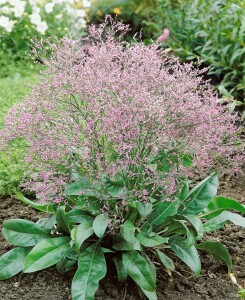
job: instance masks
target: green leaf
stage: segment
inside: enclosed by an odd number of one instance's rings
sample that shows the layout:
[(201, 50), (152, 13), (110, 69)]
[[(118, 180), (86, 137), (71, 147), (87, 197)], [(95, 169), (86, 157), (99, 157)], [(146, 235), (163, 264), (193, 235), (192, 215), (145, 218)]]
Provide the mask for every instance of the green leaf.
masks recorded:
[(201, 243), (196, 245), (196, 247), (197, 249), (206, 251), (212, 254), (215, 258), (225, 262), (228, 268), (228, 270), (229, 274), (232, 270), (232, 261), (231, 257), (229, 253), (223, 244), (219, 242), (215, 241), (205, 241)]
[(81, 223), (85, 221), (93, 220), (94, 219), (85, 212), (79, 209), (72, 209), (74, 210), (68, 211), (66, 217), (67, 215), (67, 220), (71, 223)]
[(106, 189), (108, 194), (112, 197), (116, 198), (120, 198), (125, 192), (125, 185), (123, 181), (113, 181), (106, 177), (103, 178), (104, 182), (104, 185)]
[(76, 251), (80, 251), (79, 250), (84, 241), (89, 237), (94, 234), (93, 225), (92, 226), (93, 222), (89, 220), (87, 221), (85, 221), (72, 229), (71, 232), (71, 237), (75, 244)]
[(65, 256), (63, 257), (62, 257), (60, 261), (57, 262), (56, 267), (57, 271), (61, 274), (63, 275), (67, 272), (74, 269), (75, 268), (76, 268), (77, 261), (71, 260), (70, 260)]
[(210, 219), (215, 217), (225, 210), (235, 210), (241, 212), (241, 213), (245, 213), (245, 206), (238, 202), (238, 201), (221, 196), (217, 196), (208, 204), (207, 208), (203, 210), (200, 216), (201, 217), (203, 217), (207, 219)]
[(6, 240), (11, 244), (16, 245), (14, 246), (27, 247), (32, 246), (36, 244), (40, 241), (49, 237), (49, 233), (33, 222), (27, 220), (19, 219), (11, 219), (13, 220), (8, 220), (3, 223), (3, 227), (2, 232)]
[(143, 232), (139, 232), (141, 233), (137, 233), (136, 236), (137, 238), (144, 247), (154, 247), (168, 242), (168, 238), (164, 237), (162, 237), (156, 234), (150, 237), (149, 237)]
[[(187, 235), (187, 237), (183, 243), (182, 244), (183, 247), (188, 248), (196, 243), (196, 232), (194, 232), (193, 228), (189, 228), (186, 221), (184, 220), (173, 220), (176, 221), (178, 224), (179, 222), (182, 226), (182, 228), (178, 228), (174, 233)], [(168, 235), (169, 235), (169, 231), (166, 231), (164, 234), (165, 236)]]
[(159, 202), (153, 211), (150, 215), (148, 220), (147, 222), (153, 226), (154, 227), (155, 227), (161, 224), (165, 221), (167, 217), (176, 214), (177, 210), (177, 203), (172, 201), (171, 202), (167, 201), (163, 201), (165, 202)]
[(140, 215), (144, 218), (149, 214), (152, 210), (153, 205), (149, 202), (148, 203), (137, 201), (136, 204), (137, 209)]
[(45, 230), (49, 232), (53, 229), (55, 224), (56, 224), (56, 216), (57, 215), (53, 214), (48, 218), (46, 218), (42, 224), (40, 226)]
[(204, 231), (209, 232), (216, 230), (222, 227), (225, 223), (229, 221), (238, 226), (245, 227), (245, 218), (235, 213), (234, 213), (227, 211), (223, 211), (221, 214), (214, 218), (209, 220), (209, 221), (204, 224)]
[(213, 198), (216, 195), (218, 186), (218, 178), (216, 173), (213, 173), (202, 181), (191, 190), (186, 197), (182, 202), (178, 210), (179, 215), (180, 214), (187, 214), (194, 215), (199, 212), (206, 208), (208, 204)]
[(95, 243), (89, 247), (84, 250), (80, 255), (79, 260), (78, 269), (73, 278), (71, 292), (72, 290), (72, 300), (93, 300), (95, 292), (98, 288), (99, 282), (106, 274), (107, 270), (106, 269), (106, 264), (105, 260), (104, 255), (99, 244)]
[(56, 212), (55, 211), (54, 205), (52, 203), (44, 204), (38, 202), (34, 202), (26, 198), (22, 193), (18, 192), (16, 192), (15, 197), (20, 200), (26, 204), (29, 205), (34, 208), (40, 211), (52, 213)]
[(70, 260), (65, 257), (64, 257), (56, 264), (56, 268), (59, 273), (63, 275), (67, 272), (74, 269), (77, 266), (75, 266), (77, 262), (73, 260)]
[(158, 250), (156, 250), (156, 255), (160, 263), (167, 269), (173, 272), (175, 270), (175, 266), (172, 260), (164, 253)]
[(30, 250), (29, 248), (21, 248), (17, 247), (7, 252), (0, 257), (0, 280), (3, 280), (8, 279), (12, 277), (18, 273), (22, 271), (26, 257)]
[(93, 222), (93, 229), (95, 234), (100, 238), (102, 238), (105, 232), (108, 225), (109, 220), (108, 215), (104, 214), (101, 214), (96, 217)]
[(126, 251), (128, 252), (122, 254), (124, 267), (129, 276), (143, 289), (148, 291), (153, 292), (155, 291), (156, 283), (156, 275), (154, 271), (153, 272), (154, 265), (149, 265), (149, 263), (139, 252), (135, 251)]
[(141, 250), (142, 248), (139, 241), (138, 240), (135, 236), (135, 232), (137, 228), (135, 227), (131, 221), (127, 220), (123, 225), (121, 228), (120, 233), (120, 235), (118, 235), (114, 238), (113, 243), (113, 248), (117, 250), (123, 251), (128, 250)]
[(188, 265), (193, 272), (197, 275), (199, 275), (201, 271), (201, 264), (199, 256), (195, 246), (192, 246), (188, 248), (184, 247), (183, 244), (185, 243), (185, 239), (183, 237), (179, 236), (175, 236), (170, 238), (169, 243), (171, 248), (176, 255), (178, 257), (187, 265)]
[(116, 257), (115, 256), (113, 260), (116, 266), (117, 272), (118, 281), (120, 282), (124, 282), (126, 279), (128, 275), (123, 265), (122, 259), (120, 259)]
[(192, 225), (196, 232), (196, 239), (201, 239), (203, 235), (204, 231), (203, 226), (203, 224), (199, 217), (194, 215), (186, 214), (182, 214), (184, 215), (178, 215), (174, 218), (181, 219), (187, 220), (191, 225)]
[(155, 291), (148, 291), (142, 288), (141, 289), (142, 291), (149, 300), (157, 300), (158, 299)]
[(179, 199), (181, 203), (187, 196), (189, 192), (189, 186), (188, 182), (184, 182), (183, 185), (182, 189), (179, 195)]
[(43, 240), (36, 245), (27, 256), (24, 265), (24, 272), (27, 273), (35, 272), (49, 267), (56, 264), (65, 254), (69, 246), (70, 237), (56, 237), (54, 238), (50, 238)]
[(59, 230), (59, 229), (66, 233), (69, 233), (70, 231), (69, 221), (68, 220), (66, 215), (68, 214), (65, 211), (66, 207), (65, 206), (61, 206), (57, 208), (56, 215), (56, 219), (58, 227), (58, 232)]
[(87, 179), (86, 178), (82, 178), (68, 185), (64, 191), (65, 195), (70, 196), (82, 196), (80, 195), (87, 196), (91, 196), (96, 197), (99, 195), (98, 191), (98, 187), (99, 186), (95, 185)]
[(193, 160), (193, 156), (186, 154), (182, 155), (182, 157), (183, 161), (182, 159), (182, 165), (185, 167), (190, 167), (192, 164)]

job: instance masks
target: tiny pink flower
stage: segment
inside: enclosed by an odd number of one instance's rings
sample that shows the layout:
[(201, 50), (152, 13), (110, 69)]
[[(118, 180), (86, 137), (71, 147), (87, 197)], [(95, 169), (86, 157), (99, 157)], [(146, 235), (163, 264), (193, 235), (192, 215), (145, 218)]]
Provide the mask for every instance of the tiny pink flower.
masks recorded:
[(162, 35), (158, 38), (158, 42), (162, 42), (169, 36), (169, 32), (170, 33), (168, 28), (165, 28)]

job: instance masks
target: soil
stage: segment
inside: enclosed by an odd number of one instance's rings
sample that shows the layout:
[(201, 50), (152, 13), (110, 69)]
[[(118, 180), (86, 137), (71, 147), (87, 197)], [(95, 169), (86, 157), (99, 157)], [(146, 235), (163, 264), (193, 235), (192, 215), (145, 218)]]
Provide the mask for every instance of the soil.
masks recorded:
[[(157, 292), (159, 300), (196, 300), (200, 299), (207, 300), (232, 300), (238, 299), (236, 295), (237, 291), (237, 286), (233, 284), (228, 275), (226, 266), (210, 257), (209, 255), (203, 254), (202, 259), (203, 270), (200, 276), (196, 277), (179, 261), (175, 258), (177, 268), (171, 277), (162, 270), (158, 269), (158, 287)], [(60, 275), (55, 268), (50, 268), (46, 270), (31, 274), (18, 274), (14, 278), (0, 282), (0, 300), (7, 300), (19, 299), (24, 300), (67, 300), (71, 299), (70, 293), (71, 279), (71, 275)], [(226, 245), (232, 257), (234, 266), (233, 271), (239, 284), (245, 287), (245, 231), (240, 227), (235, 226), (231, 224), (227, 224), (224, 228), (213, 234), (209, 234), (209, 239), (220, 241)], [(140, 299), (135, 288), (130, 281), (125, 284), (119, 284), (116, 282), (114, 269), (109, 267), (110, 272), (106, 278), (101, 282), (100, 287), (96, 294), (95, 300), (104, 300), (121, 299), (136, 300)], [(25, 218), (30, 220), (37, 221), (40, 216), (37, 212), (19, 201), (9, 198), (3, 198), (0, 203), (0, 227), (4, 220), (12, 218)], [(245, 203), (245, 173), (238, 176), (231, 176), (228, 174), (223, 174), (220, 186), (219, 194), (233, 198)], [(12, 248), (0, 235), (0, 255)]]

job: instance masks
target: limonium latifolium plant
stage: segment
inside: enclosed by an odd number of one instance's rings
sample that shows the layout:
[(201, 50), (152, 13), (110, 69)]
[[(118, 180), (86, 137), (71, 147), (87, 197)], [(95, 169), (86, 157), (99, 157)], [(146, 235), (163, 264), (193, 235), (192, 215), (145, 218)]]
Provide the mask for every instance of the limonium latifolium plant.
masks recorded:
[[(231, 258), (227, 250), (220, 242), (202, 240), (204, 233), (219, 229), (228, 221), (245, 227), (245, 218), (229, 210), (245, 213), (245, 207), (234, 200), (217, 195), (218, 177), (214, 166), (219, 170), (222, 164), (230, 167), (232, 171), (238, 171), (242, 160), (240, 128), (235, 125), (236, 116), (225, 112), (224, 108), (219, 106), (210, 86), (201, 76), (202, 71), (193, 68), (191, 64), (180, 64), (176, 58), (169, 57), (155, 44), (146, 47), (142, 42), (127, 43), (124, 39), (129, 27), (108, 17), (99, 27), (91, 26), (87, 37), (80, 39), (63, 38), (58, 43), (51, 45), (51, 58), (43, 60), (47, 67), (40, 83), (26, 99), (11, 110), (5, 120), (5, 125), (1, 132), (1, 147), (6, 148), (9, 142), (15, 139), (24, 139), (26, 147), (24, 163), (26, 173), (22, 183), (23, 189), (36, 193), (36, 201), (27, 199), (22, 193), (17, 193), (17, 198), (46, 214), (37, 223), (20, 219), (4, 221), (2, 232), (9, 243), (17, 247), (4, 254), (0, 259), (0, 280), (7, 279), (20, 272), (30, 273), (55, 265), (60, 273), (74, 272), (71, 290), (72, 300), (93, 299), (100, 281), (111, 267), (111, 263), (115, 264), (119, 281), (126, 281), (128, 276), (135, 282), (142, 297), (157, 299), (157, 287), (156, 272), (162, 268), (170, 273), (175, 271), (174, 255), (180, 259), (197, 275), (202, 271), (198, 251), (208, 251), (215, 257), (225, 262), (230, 273), (232, 266)], [(190, 189), (188, 177), (195, 172), (207, 177)]]

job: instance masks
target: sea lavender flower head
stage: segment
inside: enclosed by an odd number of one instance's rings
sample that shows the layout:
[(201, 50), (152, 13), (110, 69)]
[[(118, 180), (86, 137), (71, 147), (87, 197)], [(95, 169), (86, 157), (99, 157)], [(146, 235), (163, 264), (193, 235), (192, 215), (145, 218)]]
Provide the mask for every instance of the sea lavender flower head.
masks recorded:
[[(40, 83), (24, 101), (11, 109), (5, 120), (5, 124), (0, 136), (0, 144), (4, 149), (14, 138), (23, 138), (27, 144), (25, 160), (27, 174), (24, 187), (36, 193), (38, 199), (43, 202), (52, 201), (58, 202), (64, 200), (64, 186), (80, 176), (99, 183), (105, 175), (112, 180), (120, 174), (126, 184), (126, 189), (131, 192), (122, 196), (122, 204), (127, 203), (129, 196), (146, 201), (159, 185), (168, 199), (176, 192), (179, 177), (189, 174), (193, 170), (206, 173), (220, 157), (225, 157), (235, 170), (239, 165), (239, 153), (235, 152), (234, 143), (239, 140), (237, 132), (239, 128), (235, 126), (236, 116), (225, 112), (224, 108), (217, 104), (217, 97), (213, 92), (209, 84), (202, 79), (201, 71), (189, 64), (180, 64), (177, 58), (170, 58), (155, 44), (146, 47), (143, 43), (131, 44), (124, 41), (124, 35), (130, 30), (128, 26), (107, 17), (104, 24), (89, 27), (89, 34), (86, 38), (78, 39), (65, 37), (55, 44), (51, 45), (52, 51), (51, 57), (43, 61), (47, 68)], [(183, 156), (192, 157), (192, 167), (187, 168), (182, 164)], [(163, 166), (164, 171), (159, 173), (155, 166), (159, 161), (158, 157), (164, 157)], [(143, 187), (139, 183), (139, 175), (146, 180)], [(148, 190), (151, 185), (152, 193)]]

